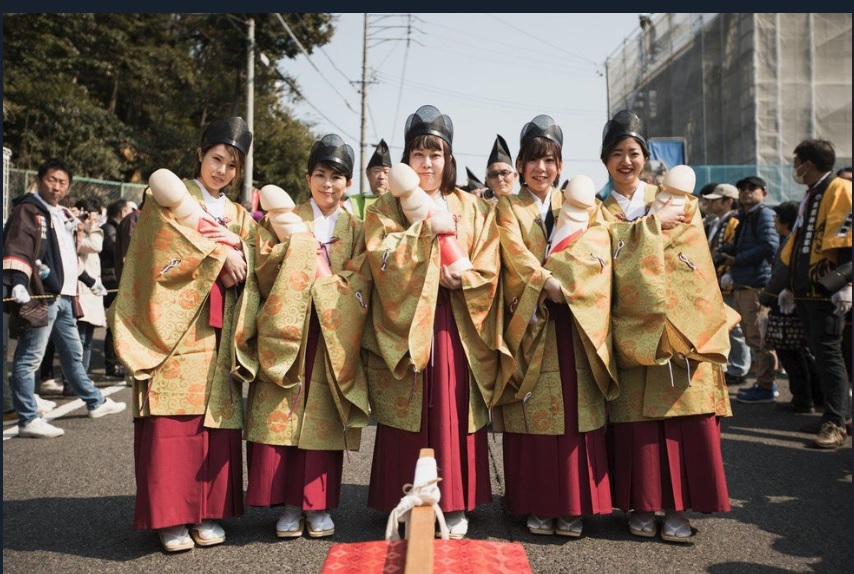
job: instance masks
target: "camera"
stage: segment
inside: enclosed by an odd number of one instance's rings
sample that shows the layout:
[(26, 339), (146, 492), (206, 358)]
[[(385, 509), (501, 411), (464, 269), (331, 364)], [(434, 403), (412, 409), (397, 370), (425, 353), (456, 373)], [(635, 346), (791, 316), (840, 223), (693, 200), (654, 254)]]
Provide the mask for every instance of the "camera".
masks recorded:
[(833, 294), (850, 282), (852, 277), (852, 266), (851, 261), (841, 265), (834, 270), (823, 276), (820, 280), (816, 282), (817, 290), (823, 294), (828, 296)]

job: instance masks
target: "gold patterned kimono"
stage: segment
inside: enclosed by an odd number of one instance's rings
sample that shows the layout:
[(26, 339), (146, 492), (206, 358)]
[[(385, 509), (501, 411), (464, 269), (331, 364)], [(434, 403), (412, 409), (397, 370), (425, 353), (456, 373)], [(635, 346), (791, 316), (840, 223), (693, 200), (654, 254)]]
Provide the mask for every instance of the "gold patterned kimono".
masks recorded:
[[(644, 217), (628, 223), (622, 219), (623, 213), (612, 194), (603, 203), (602, 215), (610, 224), (614, 278), (614, 299), (611, 319), (622, 394), (608, 404), (611, 422), (632, 422), (688, 415), (714, 413), (719, 416), (732, 415), (722, 367), (726, 365), (729, 348), (728, 332), (740, 319), (739, 315), (723, 302), (695, 198), (689, 197), (684, 210), (690, 222), (664, 231), (654, 217)], [(647, 184), (644, 198), (648, 209), (659, 188)]]
[[(237, 348), (235, 341), (254, 320), (251, 304), (242, 287), (236, 286), (225, 290), (222, 328), (218, 334), (210, 324), (209, 295), (225, 261), (230, 246), (220, 244), (178, 223), (167, 209), (160, 206), (147, 189), (145, 202), (129, 247), (117, 297), (107, 313), (117, 356), (133, 379), (133, 410), (135, 418), (156, 415), (204, 415), (204, 427), (239, 430), (243, 425), (243, 406), (241, 384), (232, 377), (232, 371), (244, 368), (252, 360)], [(239, 204), (230, 201), (225, 204), (227, 227), (242, 238), (242, 251), (250, 269), (253, 264), (256, 225), (250, 214)], [(193, 180), (183, 180), (192, 196), (203, 205), (202, 192)]]
[[(307, 450), (359, 450), (361, 430), (368, 422), (368, 390), (361, 355), (361, 342), (368, 315), (372, 284), (365, 260), (363, 223), (343, 209), (339, 212), (330, 242), (327, 246), (332, 276), (315, 278), (318, 242), (313, 233), (314, 217), (311, 202), (299, 204), (294, 211), (306, 224), (310, 233), (296, 233), (280, 243), (267, 217), (261, 221), (257, 238), (254, 269), (255, 281), (246, 287), (259, 291), (261, 300), (254, 337), (245, 342), (248, 355), (257, 348), (256, 375), (249, 388), (245, 440), (269, 445), (294, 446)], [(321, 332), (306, 394), (306, 352), (312, 307), (316, 313)]]
[[(420, 430), (423, 393), (422, 377), (431, 355), (434, 318), (439, 288), (440, 262), (439, 240), (432, 236), (430, 219), (409, 224), (395, 197), (385, 193), (366, 211), (365, 238), (368, 260), (375, 285), (371, 304), (372, 326), (366, 330), (363, 345), (366, 350), (366, 364), (373, 415), (379, 423), (411, 432)], [(468, 432), (473, 432), (488, 424), (489, 414), (487, 409), (498, 374), (499, 353), (508, 361), (510, 356), (504, 345), (501, 324), (502, 302), (499, 291), (499, 241), (493, 209), (484, 202), (457, 188), (445, 197), (449, 211), (457, 221), (457, 239), (469, 256), (474, 268), (462, 273), (462, 289), (450, 290), (453, 315), (469, 365), (469, 395)]]
[[(515, 360), (512, 370), (504, 371), (494, 397), (496, 429), (519, 433), (559, 435), (564, 433), (564, 404), (554, 322), (550, 320), (543, 288), (547, 279), (552, 276), (561, 282), (572, 316), (572, 329), (578, 387), (577, 405), (579, 424), (578, 432), (587, 432), (603, 426), (606, 418), (606, 399), (614, 399), (619, 393), (610, 330), (611, 281), (610, 240), (607, 227), (602, 221), (598, 204), (590, 209), (590, 226), (565, 249), (551, 255), (544, 265), (548, 247), (546, 231), (539, 208), (531, 192), (524, 187), (519, 194), (500, 198), (497, 208), (497, 221), (500, 233), (502, 257), (502, 288), (506, 312), (504, 318), (506, 343)], [(551, 196), (551, 209), (555, 214), (560, 211), (564, 196), (553, 188)]]

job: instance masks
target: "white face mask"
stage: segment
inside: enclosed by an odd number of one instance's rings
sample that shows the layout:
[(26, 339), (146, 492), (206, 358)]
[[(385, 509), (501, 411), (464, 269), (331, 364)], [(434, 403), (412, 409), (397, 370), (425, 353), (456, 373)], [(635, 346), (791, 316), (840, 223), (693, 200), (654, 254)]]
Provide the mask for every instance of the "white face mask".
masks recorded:
[[(797, 166), (793, 166), (792, 171), (792, 177), (794, 182), (801, 185), (805, 184), (803, 175), (799, 175), (799, 169)], [(805, 165), (802, 162), (801, 166)]]

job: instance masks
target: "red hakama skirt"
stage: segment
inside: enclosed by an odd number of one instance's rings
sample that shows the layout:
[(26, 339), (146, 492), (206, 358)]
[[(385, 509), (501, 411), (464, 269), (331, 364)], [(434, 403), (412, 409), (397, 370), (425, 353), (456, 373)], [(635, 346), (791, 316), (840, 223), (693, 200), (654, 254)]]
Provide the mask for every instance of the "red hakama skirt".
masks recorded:
[(567, 305), (549, 305), (550, 319), (555, 321), (556, 339), (562, 386), (565, 431), (563, 435), (539, 435), (504, 432), (503, 447), (505, 486), (504, 505), (510, 513), (521, 515), (533, 514), (543, 518), (552, 518), (596, 514), (610, 514), (612, 510), (608, 461), (604, 427), (585, 433), (578, 432), (577, 380), (571, 325), (571, 314)]
[(721, 452), (719, 419), (713, 414), (676, 417), (662, 420), (611, 424), (608, 432), (612, 493), (615, 507), (627, 511), (692, 510), (704, 513), (730, 511), (730, 506)]
[[(246, 494), (246, 504), (253, 506), (275, 506), (287, 504), (306, 510), (326, 510), (338, 507), (342, 481), (343, 463), (343, 451), (304, 450), (294, 446), (272, 445), (248, 441), (247, 448), (248, 482)], [(307, 340), (304, 397), (308, 395), (318, 343), (321, 334), (319, 320), (312, 306)]]
[(240, 516), (244, 513), (242, 486), (243, 482), (242, 433), (241, 429), (211, 429), (203, 426), (204, 415), (187, 415), (183, 416), (153, 416), (134, 419), (134, 443), (136, 490), (134, 525), (135, 530), (159, 529), (184, 524), (197, 524), (206, 519), (214, 520)]
[(443, 512), (471, 510), (478, 504), (488, 504), (492, 500), (488, 457), (487, 428), (468, 434), (469, 388), (469, 372), (467, 360), (453, 316), (449, 291), (440, 286), (434, 324), (432, 357), (423, 374), (422, 424), (419, 432), (411, 432), (380, 424), (377, 427), (368, 495), (368, 506), (383, 512), (389, 512), (398, 505), (404, 495), (403, 486), (413, 481), (416, 463), (422, 448), (434, 448), (437, 463), (441, 496), (439, 505)]

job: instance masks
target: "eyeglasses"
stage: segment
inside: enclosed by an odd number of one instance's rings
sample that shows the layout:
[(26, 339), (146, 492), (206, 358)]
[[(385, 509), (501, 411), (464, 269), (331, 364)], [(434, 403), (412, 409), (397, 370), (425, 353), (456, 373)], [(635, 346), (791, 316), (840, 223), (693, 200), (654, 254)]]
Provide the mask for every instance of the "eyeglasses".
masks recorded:
[(503, 170), (499, 171), (492, 171), (487, 173), (487, 178), (495, 178), (500, 177), (504, 179), (510, 178), (508, 177), (515, 172), (508, 170)]

